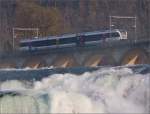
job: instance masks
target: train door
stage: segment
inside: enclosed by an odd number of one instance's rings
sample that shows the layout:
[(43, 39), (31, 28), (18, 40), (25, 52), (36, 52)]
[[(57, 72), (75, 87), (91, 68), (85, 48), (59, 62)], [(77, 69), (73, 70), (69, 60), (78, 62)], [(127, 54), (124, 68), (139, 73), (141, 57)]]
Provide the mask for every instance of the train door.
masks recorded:
[(85, 39), (84, 35), (77, 35), (77, 43), (76, 41), (77, 46), (84, 46), (85, 45), (85, 41), (84, 37)]

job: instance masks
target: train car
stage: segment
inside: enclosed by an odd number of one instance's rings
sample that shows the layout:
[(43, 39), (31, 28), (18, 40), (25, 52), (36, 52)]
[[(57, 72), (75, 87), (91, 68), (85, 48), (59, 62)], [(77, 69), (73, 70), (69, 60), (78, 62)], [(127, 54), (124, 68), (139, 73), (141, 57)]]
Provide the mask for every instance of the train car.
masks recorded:
[(56, 48), (57, 45), (56, 44), (58, 38), (56, 37), (50, 37), (46, 38), (41, 38), (29, 40), (24, 40), (20, 41), (20, 49), (23, 50), (34, 50), (40, 48), (48, 48), (46, 47)]
[(30, 49), (47, 48), (58, 48), (62, 47), (79, 46), (83, 46), (89, 44), (98, 43), (103, 41), (107, 41), (118, 40), (127, 39), (127, 32), (122, 30), (117, 30), (118, 29), (114, 30), (110, 30), (100, 31), (88, 32), (73, 34), (68, 34), (60, 36), (54, 36), (43, 38), (34, 39), (30, 40), (22, 40), (20, 43), (20, 47), (23, 48)]
[(118, 40), (127, 39), (127, 32), (122, 30), (110, 30), (112, 31), (108, 30), (106, 31), (102, 31), (88, 32), (84, 34), (84, 38), (85, 44), (96, 43), (102, 42), (103, 41), (107, 41)]

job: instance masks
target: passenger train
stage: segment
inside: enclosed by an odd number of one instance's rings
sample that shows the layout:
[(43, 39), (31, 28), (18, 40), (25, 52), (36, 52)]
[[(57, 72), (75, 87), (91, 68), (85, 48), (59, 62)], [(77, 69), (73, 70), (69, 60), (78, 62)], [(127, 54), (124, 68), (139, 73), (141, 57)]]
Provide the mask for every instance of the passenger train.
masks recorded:
[(62, 47), (79, 46), (84, 46), (88, 44), (92, 44), (97, 43), (104, 41), (108, 41), (117, 40), (127, 39), (127, 32), (123, 30), (120, 30), (117, 29), (113, 30), (97, 31), (92, 32), (88, 32), (73, 34), (69, 34), (58, 36), (52, 36), (44, 38), (33, 39), (27, 40), (22, 40), (20, 41), (20, 45), (21, 49), (27, 49), (31, 50), (41, 48), (55, 48)]

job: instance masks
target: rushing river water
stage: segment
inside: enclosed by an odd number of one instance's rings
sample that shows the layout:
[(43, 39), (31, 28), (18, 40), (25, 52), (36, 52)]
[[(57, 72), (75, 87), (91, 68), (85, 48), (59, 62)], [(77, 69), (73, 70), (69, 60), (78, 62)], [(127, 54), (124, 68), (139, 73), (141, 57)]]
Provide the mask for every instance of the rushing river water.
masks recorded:
[(129, 68), (121, 68), (117, 69), (111, 68), (102, 68), (95, 71), (89, 72), (88, 71), (82, 74), (77, 75), (69, 73), (55, 74), (48, 76), (50, 77), (45, 77), (40, 80), (32, 81), (15, 80), (1, 81), (0, 86), (0, 113), (142, 113), (149, 113), (150, 109), (150, 73), (140, 74), (134, 72)]

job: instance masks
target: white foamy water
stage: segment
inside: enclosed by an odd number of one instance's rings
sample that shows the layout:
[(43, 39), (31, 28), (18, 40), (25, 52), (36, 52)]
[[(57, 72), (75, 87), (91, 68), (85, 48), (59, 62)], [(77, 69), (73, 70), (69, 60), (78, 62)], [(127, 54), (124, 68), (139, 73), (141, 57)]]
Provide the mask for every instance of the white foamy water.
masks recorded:
[(23, 82), (15, 80), (7, 81), (0, 84), (1, 91), (11, 90), (14, 91), (19, 91), (20, 94), (18, 95), (9, 94), (1, 95), (0, 100), (0, 113), (148, 113), (150, 105), (149, 103), (150, 97), (149, 91), (150, 93), (150, 74), (143, 75), (141, 74), (134, 74), (131, 69), (126, 68), (118, 69), (108, 68), (104, 68), (91, 73), (87, 72), (81, 75), (65, 74), (58, 74), (52, 75), (46, 78), (44, 78), (40, 81), (35, 81), (34, 83), (30, 84), (26, 82)]

